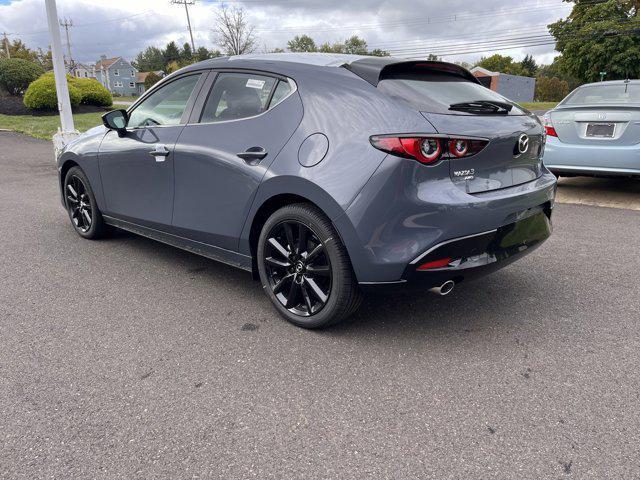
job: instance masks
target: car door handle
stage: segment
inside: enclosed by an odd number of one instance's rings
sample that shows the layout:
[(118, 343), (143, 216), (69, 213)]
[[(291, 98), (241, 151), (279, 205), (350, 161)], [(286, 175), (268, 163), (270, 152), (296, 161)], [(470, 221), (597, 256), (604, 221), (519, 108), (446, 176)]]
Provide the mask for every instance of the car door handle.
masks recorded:
[(157, 160), (155, 161), (160, 162), (164, 161), (167, 156), (168, 156), (170, 152), (165, 145), (160, 145), (160, 144), (155, 146), (154, 150), (152, 150), (148, 153), (152, 156)]
[(237, 156), (249, 163), (252, 162), (258, 161), (263, 159), (267, 156), (268, 152), (262, 147), (251, 147), (243, 152), (237, 153)]

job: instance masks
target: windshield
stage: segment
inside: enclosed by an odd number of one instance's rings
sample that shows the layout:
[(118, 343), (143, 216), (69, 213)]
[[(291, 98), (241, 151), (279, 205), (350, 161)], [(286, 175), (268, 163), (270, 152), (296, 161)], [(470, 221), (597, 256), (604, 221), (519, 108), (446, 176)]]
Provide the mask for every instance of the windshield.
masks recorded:
[(628, 84), (619, 83), (621, 84), (598, 85), (581, 87), (574, 91), (561, 105), (583, 105), (606, 104), (617, 104), (640, 103), (640, 85), (626, 83)]
[[(435, 113), (460, 114), (460, 112), (450, 110), (452, 105), (468, 102), (487, 101), (491, 102), (512, 103), (497, 93), (481, 85), (455, 75), (443, 73), (416, 74), (409, 73), (390, 76), (381, 80), (378, 85), (379, 89), (392, 97), (409, 103), (412, 107), (424, 112)], [(512, 115), (524, 115), (523, 111), (514, 104), (513, 108), (508, 114)]]

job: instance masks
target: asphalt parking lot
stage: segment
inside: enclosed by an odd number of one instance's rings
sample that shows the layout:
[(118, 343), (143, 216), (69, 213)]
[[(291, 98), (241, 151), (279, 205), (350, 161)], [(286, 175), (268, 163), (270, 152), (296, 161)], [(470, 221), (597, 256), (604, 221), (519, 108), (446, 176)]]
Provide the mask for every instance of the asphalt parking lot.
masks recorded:
[(343, 325), (317, 333), (298, 329), (279, 319), (259, 287), (246, 273), (124, 232), (104, 241), (84, 241), (74, 233), (59, 202), (50, 143), (0, 131), (0, 478), (271, 478), (275, 479), (378, 478), (640, 478), (640, 253), (640, 220), (638, 183), (627, 180), (612, 187), (594, 181), (600, 190), (617, 195), (624, 186), (626, 195), (616, 209), (574, 203), (600, 202), (578, 185), (585, 180), (563, 180), (559, 191), (574, 200), (556, 206), (554, 235), (543, 247), (519, 262), (476, 283), (462, 284), (450, 298), (421, 295), (368, 298), (358, 315)]

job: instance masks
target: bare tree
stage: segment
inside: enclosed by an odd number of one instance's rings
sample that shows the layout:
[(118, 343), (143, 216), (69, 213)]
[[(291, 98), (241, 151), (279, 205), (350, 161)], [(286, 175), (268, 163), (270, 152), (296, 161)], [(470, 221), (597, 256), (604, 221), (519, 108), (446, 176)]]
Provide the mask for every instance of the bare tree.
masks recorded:
[(218, 42), (227, 55), (240, 55), (253, 52), (256, 48), (257, 40), (254, 34), (254, 28), (247, 23), (245, 12), (243, 8), (229, 8), (224, 6), (218, 11), (217, 18), (217, 24), (215, 30), (218, 36)]

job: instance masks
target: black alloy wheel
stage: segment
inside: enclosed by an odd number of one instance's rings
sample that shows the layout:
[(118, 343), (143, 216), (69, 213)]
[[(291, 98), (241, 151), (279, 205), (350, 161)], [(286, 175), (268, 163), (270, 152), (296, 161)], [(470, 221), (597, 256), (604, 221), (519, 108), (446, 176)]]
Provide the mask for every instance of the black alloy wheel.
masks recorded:
[(90, 198), (87, 192), (87, 189), (82, 179), (77, 175), (70, 175), (67, 181), (65, 189), (66, 200), (72, 221), (77, 230), (83, 233), (87, 233), (91, 228), (93, 221), (93, 210)]
[(305, 328), (320, 328), (335, 324), (353, 314), (361, 303), (362, 295), (345, 246), (331, 221), (318, 207), (306, 203), (298, 203), (282, 207), (271, 215), (262, 227), (256, 250), (257, 269), (265, 292), (280, 315), (293, 324)]
[(269, 281), (269, 285), (278, 301), (291, 313), (301, 316), (310, 316), (319, 312), (326, 304), (331, 293), (332, 282), (331, 265), (325, 247), (313, 230), (302, 223), (293, 220), (289, 220), (277, 224), (269, 233), (265, 248), (265, 265)]
[(67, 173), (64, 180), (63, 189), (64, 201), (68, 211), (70, 219), (75, 230), (81, 237), (88, 239), (97, 239), (102, 237), (106, 234), (107, 229), (100, 211), (98, 210), (96, 200), (87, 177), (80, 167), (74, 166)]

